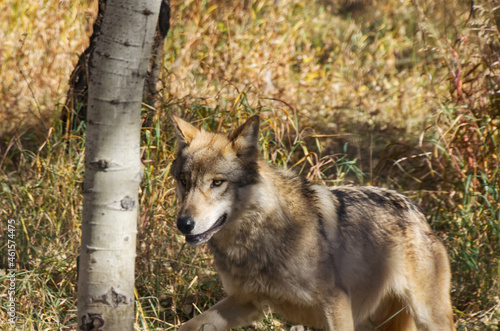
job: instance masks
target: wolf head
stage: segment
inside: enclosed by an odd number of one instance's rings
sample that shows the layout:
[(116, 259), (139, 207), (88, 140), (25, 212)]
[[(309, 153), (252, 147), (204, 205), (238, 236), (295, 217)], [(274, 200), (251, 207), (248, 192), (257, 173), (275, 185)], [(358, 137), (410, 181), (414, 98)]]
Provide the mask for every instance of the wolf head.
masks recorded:
[(187, 243), (196, 246), (206, 242), (227, 223), (231, 222), (252, 186), (258, 181), (258, 157), (259, 116), (253, 116), (245, 123), (229, 134), (213, 133), (197, 128), (178, 117), (173, 115), (172, 119), (176, 130), (178, 146), (175, 159), (172, 166), (172, 173), (177, 181), (177, 188), (176, 193), (181, 205), (177, 220), (177, 227), (185, 235)]

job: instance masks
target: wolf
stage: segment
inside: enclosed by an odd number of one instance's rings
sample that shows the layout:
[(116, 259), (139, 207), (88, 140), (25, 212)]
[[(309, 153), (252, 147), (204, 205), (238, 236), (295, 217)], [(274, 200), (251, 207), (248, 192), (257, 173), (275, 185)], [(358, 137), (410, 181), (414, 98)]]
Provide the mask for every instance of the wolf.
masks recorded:
[(171, 171), (177, 182), (176, 194), (181, 205), (176, 222), (187, 243), (194, 246), (206, 243), (214, 257), (214, 262), (227, 296), (206, 311), (183, 324), (179, 330), (206, 330), (220, 331), (251, 324), (263, 318), (264, 312), (270, 309), (289, 322), (333, 331), (370, 330), (455, 330), (450, 295), (450, 267), (445, 247), (433, 233), (423, 213), (409, 198), (385, 188), (344, 186), (327, 188), (310, 182), (288, 170), (274, 168), (260, 156), (258, 141), (260, 132), (259, 115), (254, 115), (229, 134), (208, 132), (197, 128), (179, 117), (172, 117), (177, 137), (177, 149)]

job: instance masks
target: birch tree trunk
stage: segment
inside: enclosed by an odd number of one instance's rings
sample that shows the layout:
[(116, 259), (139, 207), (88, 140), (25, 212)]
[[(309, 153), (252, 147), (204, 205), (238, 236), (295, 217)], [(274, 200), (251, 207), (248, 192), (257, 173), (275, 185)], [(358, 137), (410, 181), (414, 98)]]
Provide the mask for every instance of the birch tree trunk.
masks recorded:
[(144, 83), (158, 16), (161, 0), (108, 0), (100, 37), (89, 63), (90, 76), (85, 155), (85, 174), (83, 190), (83, 210), (78, 289), (78, 330), (133, 330), (134, 316), (134, 272), (138, 208), (138, 190), (142, 175), (140, 157), (141, 103)]
[[(98, 13), (93, 25), (93, 30), (92, 34), (89, 38), (89, 45), (79, 57), (78, 62), (71, 74), (68, 82), (69, 86), (66, 98), (65, 105), (62, 109), (61, 118), (65, 135), (74, 134), (75, 130), (80, 127), (81, 123), (86, 121), (88, 98), (88, 63), (101, 33), (101, 28), (103, 19), (106, 9), (106, 4), (108, 0), (98, 0)], [(149, 106), (154, 107), (157, 99), (157, 86), (165, 39), (170, 28), (170, 5), (168, 0), (161, 0), (161, 4), (153, 47), (150, 58), (148, 70), (144, 89), (143, 102)], [(147, 118), (143, 123), (143, 127), (151, 126), (151, 122), (156, 112), (149, 109)]]

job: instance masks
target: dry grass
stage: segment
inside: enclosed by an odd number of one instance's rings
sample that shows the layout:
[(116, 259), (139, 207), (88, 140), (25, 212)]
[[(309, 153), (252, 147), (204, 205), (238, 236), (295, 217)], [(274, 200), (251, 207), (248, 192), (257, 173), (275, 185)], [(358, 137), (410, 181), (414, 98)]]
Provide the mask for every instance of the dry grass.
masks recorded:
[[(362, 183), (396, 187), (418, 201), (426, 211), (433, 226), (449, 247), (453, 270), (453, 295), (458, 330), (496, 330), (499, 322), (498, 266), (500, 207), (499, 140), (500, 92), (499, 33), (490, 1), (476, 1), (476, 11), (471, 18), (467, 4), (445, 1), (345, 1), (343, 6), (329, 1), (301, 2), (292, 0), (212, 1), (172, 1), (172, 28), (167, 39), (158, 113), (151, 127), (143, 129), (142, 141), (145, 176), (142, 184), (137, 259), (137, 330), (172, 329), (194, 313), (204, 310), (224, 295), (206, 249), (187, 247), (175, 228), (176, 201), (169, 172), (174, 141), (168, 115), (173, 112), (212, 130), (229, 130), (254, 112), (264, 115), (261, 142), (264, 156), (277, 166), (293, 167), (311, 179), (327, 184)], [(17, 265), (18, 328), (29, 330), (75, 329), (76, 254), (79, 245), (84, 129), (65, 137), (57, 117), (69, 74), (86, 41), (96, 8), (85, 2), (26, 2), (7, 0), (0, 15), (0, 74), (0, 132), (2, 149), (0, 163), (0, 237), (5, 239), (7, 219), (16, 219)], [(270, 315), (256, 327), (260, 330), (281, 329), (288, 327)], [(350, 2), (364, 3), (352, 16), (344, 12)], [(2, 253), (0, 280), (8, 282), (3, 272), (7, 263)], [(6, 321), (6, 311), (2, 305), (0, 320)], [(6, 245), (0, 240), (0, 249), (4, 252)]]
[(87, 41), (87, 37), (94, 18), (94, 8), (85, 1), (56, 1), (52, 0), (34, 1), (5, 0), (0, 2), (0, 38), (2, 42), (0, 46), (0, 97), (0, 130), (3, 134), (13, 132), (21, 132), (26, 128), (34, 126), (40, 126), (44, 128), (46, 133), (51, 124), (51, 117), (54, 112), (56, 104), (62, 100), (67, 88), (66, 82), (75, 64)]
[[(316, 3), (307, 3), (295, 1), (281, 1), (276, 5), (270, 1), (260, 1), (251, 6), (245, 2), (237, 1), (230, 4), (213, 1), (200, 8), (200, 2), (184, 2), (178, 6), (178, 12), (174, 18), (172, 35), (180, 37), (169, 42), (165, 56), (165, 67), (169, 74), (164, 80), (170, 94), (181, 96), (186, 95), (209, 99), (208, 105), (215, 106), (214, 96), (233, 98), (241, 91), (246, 91), (251, 105), (266, 98), (277, 98), (291, 103), (304, 117), (304, 124), (312, 124), (333, 114), (342, 119), (341, 123), (330, 123), (330, 130), (347, 122), (395, 124), (410, 132), (421, 130), (426, 111), (430, 109), (436, 96), (435, 86), (429, 87), (429, 78), (422, 74), (424, 64), (420, 60), (414, 46), (415, 38), (422, 38), (416, 31), (415, 22), (411, 22), (415, 13), (412, 7), (405, 6), (393, 8), (395, 4), (377, 7), (365, 15), (370, 15), (370, 21), (364, 18), (350, 19), (336, 15)], [(403, 19), (393, 21), (398, 16)]]

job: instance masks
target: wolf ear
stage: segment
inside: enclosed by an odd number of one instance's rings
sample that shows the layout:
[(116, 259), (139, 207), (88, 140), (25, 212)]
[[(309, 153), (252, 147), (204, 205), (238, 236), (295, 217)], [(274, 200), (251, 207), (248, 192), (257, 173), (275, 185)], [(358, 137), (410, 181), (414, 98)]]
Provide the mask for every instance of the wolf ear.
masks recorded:
[(229, 134), (229, 138), (233, 143), (233, 145), (238, 155), (245, 156), (254, 156), (258, 151), (258, 146), (260, 118), (257, 114), (251, 117), (242, 125)]
[(200, 133), (200, 130), (184, 120), (172, 114), (172, 121), (174, 125), (180, 149), (186, 145), (189, 145), (196, 135)]

